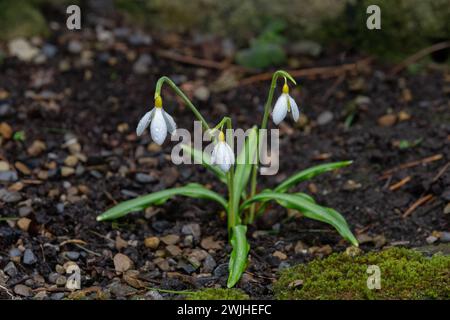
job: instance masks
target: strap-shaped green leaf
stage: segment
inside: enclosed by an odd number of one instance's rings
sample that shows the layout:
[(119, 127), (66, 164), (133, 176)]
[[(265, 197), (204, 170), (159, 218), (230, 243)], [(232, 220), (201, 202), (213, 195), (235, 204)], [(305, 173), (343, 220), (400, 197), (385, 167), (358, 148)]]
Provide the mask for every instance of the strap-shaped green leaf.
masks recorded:
[(285, 192), (294, 185), (306, 180), (308, 180), (320, 174), (343, 167), (350, 165), (353, 161), (340, 161), (342, 162), (337, 162), (325, 164), (317, 165), (301, 171), (291, 176), (285, 180), (274, 189), (275, 192)]
[(210, 190), (199, 184), (192, 183), (183, 187), (173, 188), (156, 192), (123, 202), (109, 209), (97, 217), (97, 221), (101, 221), (115, 219), (122, 217), (129, 213), (142, 210), (152, 205), (161, 205), (173, 196), (180, 195), (189, 197), (213, 200), (221, 204), (227, 210), (227, 203), (225, 199), (214, 191)]
[(254, 166), (257, 154), (257, 139), (258, 137), (257, 132), (258, 132), (256, 127), (253, 127), (248, 135), (243, 148), (237, 158), (236, 161), (235, 173), (233, 179), (233, 193), (232, 212), (238, 212), (241, 195), (245, 192), (250, 176), (253, 164)]
[(258, 194), (243, 203), (242, 208), (244, 208), (254, 202), (264, 202), (270, 200), (274, 200), (284, 207), (301, 211), (306, 217), (327, 223), (333, 226), (339, 233), (343, 237), (356, 246), (358, 246), (358, 242), (350, 230), (344, 218), (334, 209), (323, 207), (314, 203), (310, 199), (294, 194), (289, 194), (273, 192), (265, 192)]
[(191, 146), (189, 145), (183, 144), (182, 143), (181, 148), (190, 155), (192, 155), (193, 159), (197, 162), (199, 162), (218, 177), (220, 181), (226, 184), (227, 182), (226, 176), (224, 172), (222, 171), (217, 167), (211, 164), (210, 156), (202, 151), (198, 150)]
[(247, 265), (248, 255), (250, 249), (250, 245), (247, 241), (246, 235), (247, 227), (244, 225), (237, 225), (232, 228), (232, 233), (231, 244), (233, 248), (230, 258), (229, 263), (229, 276), (227, 282), (227, 287), (230, 288), (234, 286), (239, 280), (242, 274), (245, 270)]

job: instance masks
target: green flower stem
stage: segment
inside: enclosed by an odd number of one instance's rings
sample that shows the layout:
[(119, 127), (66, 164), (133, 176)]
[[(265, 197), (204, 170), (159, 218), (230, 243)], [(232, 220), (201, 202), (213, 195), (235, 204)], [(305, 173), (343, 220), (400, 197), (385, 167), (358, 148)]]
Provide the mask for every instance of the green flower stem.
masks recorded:
[[(275, 89), (276, 87), (278, 78), (281, 76), (288, 79), (296, 85), (296, 82), (288, 72), (282, 70), (278, 70), (273, 74), (268, 96), (267, 100), (265, 104), (264, 113), (261, 125), (261, 129), (266, 129), (271, 108)], [(254, 165), (252, 170), (251, 181), (250, 198), (254, 196), (256, 193), (257, 176), (258, 170), (260, 147), (259, 137), (260, 136), (258, 131), (258, 151), (256, 156), (257, 158), (256, 164)], [(253, 203), (250, 207), (249, 214), (246, 220), (247, 223), (253, 223), (255, 218), (255, 214), (256, 204)]]
[[(229, 195), (228, 211), (227, 218), (227, 222), (229, 239), (231, 239), (232, 231), (233, 227), (237, 225), (239, 219), (238, 212), (235, 212), (232, 204), (234, 199), (233, 192), (233, 187), (234, 181), (233, 183), (234, 173), (234, 165), (232, 165), (227, 175), (227, 179)], [(225, 116), (222, 121), (226, 123), (227, 128), (226, 133), (226, 138), (228, 143), (230, 144), (231, 148), (234, 148), (232, 128), (231, 118)]]
[(162, 76), (157, 82), (155, 91), (155, 95), (154, 97), (160, 96), (161, 89), (163, 84), (166, 83), (173, 89), (178, 96), (182, 98), (182, 99), (185, 103), (191, 110), (194, 114), (197, 119), (202, 122), (202, 125), (205, 130), (209, 130), (210, 128), (207, 122), (203, 117), (198, 110), (192, 103), (188, 98), (171, 79), (165, 76)]

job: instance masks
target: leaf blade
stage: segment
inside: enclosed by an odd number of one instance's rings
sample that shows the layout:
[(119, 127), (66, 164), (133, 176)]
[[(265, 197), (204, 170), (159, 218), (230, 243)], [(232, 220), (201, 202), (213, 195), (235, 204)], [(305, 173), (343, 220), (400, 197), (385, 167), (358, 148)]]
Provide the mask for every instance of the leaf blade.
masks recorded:
[(247, 226), (243, 225), (238, 225), (233, 227), (232, 232), (231, 244), (233, 248), (232, 252), (230, 256), (229, 265), (229, 276), (227, 282), (227, 287), (230, 288), (234, 286), (240, 279), (242, 274), (245, 270), (247, 263), (247, 259), (250, 248), (249, 244), (246, 237)]
[(276, 192), (286, 192), (290, 187), (303, 181), (308, 180), (322, 173), (334, 170), (343, 167), (350, 165), (354, 161), (339, 161), (341, 162), (336, 162), (318, 165), (309, 168), (301, 171), (291, 176), (278, 185), (274, 190)]
[(151, 205), (159, 205), (163, 203), (173, 196), (180, 195), (189, 197), (213, 200), (221, 204), (227, 210), (227, 204), (225, 199), (217, 193), (198, 184), (189, 184), (182, 187), (167, 189), (142, 196), (126, 201), (122, 202), (106, 211), (97, 217), (97, 221), (102, 221), (116, 219), (124, 216), (131, 212), (139, 211)]
[(303, 215), (309, 218), (330, 224), (337, 230), (339, 234), (355, 246), (358, 246), (358, 242), (350, 230), (344, 217), (335, 210), (330, 208), (323, 207), (312, 202), (308, 199), (294, 194), (289, 194), (274, 192), (265, 192), (256, 195), (242, 204), (243, 209), (244, 208), (254, 202), (260, 201), (265, 202), (269, 200), (274, 200), (284, 207), (301, 211)]

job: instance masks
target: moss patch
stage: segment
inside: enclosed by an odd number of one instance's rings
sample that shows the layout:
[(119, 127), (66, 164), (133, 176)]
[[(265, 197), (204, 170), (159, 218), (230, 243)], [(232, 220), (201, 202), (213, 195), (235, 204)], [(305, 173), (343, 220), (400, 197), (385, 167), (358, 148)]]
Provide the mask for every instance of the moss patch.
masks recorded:
[(16, 1), (0, 0), (0, 31), (1, 29), (0, 38), (2, 40), (6, 40), (18, 37), (30, 37), (36, 35), (46, 35), (48, 32), (47, 25), (45, 19), (37, 7), (35, 7), (31, 1)]
[[(305, 265), (299, 265), (282, 271), (280, 279), (274, 286), (275, 298), (280, 299), (446, 299), (450, 298), (450, 256), (435, 255), (431, 258), (424, 257), (421, 253), (405, 248), (392, 248), (379, 252), (372, 252), (361, 256), (351, 257), (344, 253), (334, 254), (323, 260), (315, 260)], [(381, 289), (368, 289), (367, 280), (370, 275), (366, 272), (369, 265), (377, 265), (380, 269)]]
[(189, 300), (248, 300), (249, 296), (241, 290), (237, 289), (207, 288), (209, 289), (200, 290), (188, 295), (187, 298)]

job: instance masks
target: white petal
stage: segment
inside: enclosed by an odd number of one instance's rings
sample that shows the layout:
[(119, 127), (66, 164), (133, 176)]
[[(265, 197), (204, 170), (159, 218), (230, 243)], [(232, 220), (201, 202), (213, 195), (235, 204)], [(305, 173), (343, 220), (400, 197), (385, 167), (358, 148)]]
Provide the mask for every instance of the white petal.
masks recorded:
[(233, 151), (231, 147), (226, 142), (227, 151), (229, 159), (229, 161), (231, 165), (234, 165), (235, 161), (235, 156)]
[(276, 102), (272, 113), (272, 117), (275, 124), (277, 125), (286, 117), (287, 111), (287, 94), (281, 94), (277, 101)]
[(228, 172), (232, 164), (234, 164), (234, 154), (230, 146), (225, 142), (218, 142), (213, 151), (214, 157), (214, 164), (215, 164), (219, 165), (220, 169), (225, 172)]
[(216, 144), (213, 149), (211, 156), (211, 164), (216, 164), (217, 156), (217, 151), (219, 146), (220, 145)]
[(299, 109), (295, 101), (292, 97), (289, 96), (289, 98), (291, 109), (292, 117), (295, 122), (297, 122), (299, 118)]
[(177, 127), (175, 122), (172, 116), (171, 116), (166, 112), (163, 109), (162, 113), (165, 120), (168, 132), (171, 134), (175, 131)]
[(167, 135), (167, 128), (162, 112), (161, 108), (156, 108), (150, 128), (151, 136), (154, 142), (160, 145), (163, 143)]
[(155, 109), (152, 109), (152, 110), (146, 113), (140, 120), (136, 129), (136, 132), (137, 136), (140, 136), (148, 126), (149, 125), (153, 114)]

